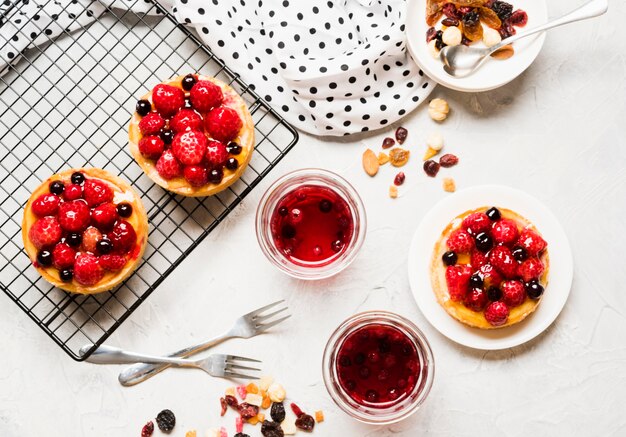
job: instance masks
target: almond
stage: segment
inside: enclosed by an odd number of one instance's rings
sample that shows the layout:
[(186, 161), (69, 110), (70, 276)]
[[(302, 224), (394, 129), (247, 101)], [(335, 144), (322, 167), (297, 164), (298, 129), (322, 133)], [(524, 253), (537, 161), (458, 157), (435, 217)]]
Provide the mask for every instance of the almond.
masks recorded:
[(491, 58), (492, 57), (499, 60), (503, 60), (508, 59), (513, 56), (514, 52), (514, 48), (509, 44), (497, 50), (493, 53), (491, 54)]
[(370, 149), (367, 149), (363, 154), (362, 161), (363, 167), (365, 171), (368, 175), (372, 177), (376, 175), (379, 169), (379, 165), (378, 158), (374, 152)]

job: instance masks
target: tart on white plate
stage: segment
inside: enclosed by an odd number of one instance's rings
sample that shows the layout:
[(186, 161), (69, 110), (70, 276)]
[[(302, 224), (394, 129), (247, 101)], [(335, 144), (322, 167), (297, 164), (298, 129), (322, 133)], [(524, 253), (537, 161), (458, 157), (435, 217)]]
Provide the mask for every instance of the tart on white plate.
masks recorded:
[(533, 224), (519, 214), (509, 209), (490, 207), (482, 207), (466, 212), (454, 218), (444, 230), (435, 245), (431, 263), (431, 283), (438, 302), (450, 316), (469, 326), (484, 329), (501, 328), (519, 323), (537, 309), (548, 281), (549, 263), (547, 244)]
[(130, 276), (140, 263), (147, 243), (148, 233), (148, 222), (146, 212), (139, 196), (124, 180), (104, 170), (95, 168), (68, 169), (52, 176), (33, 191), (25, 207), (22, 225), (22, 235), (25, 249), (33, 265), (43, 278), (55, 286), (72, 293), (91, 294), (112, 289)]
[(137, 102), (129, 127), (129, 142), (131, 154), (143, 170), (155, 183), (168, 190), (184, 196), (207, 196), (215, 194), (225, 189), (241, 177), (250, 160), (254, 147), (254, 123), (244, 100), (232, 87), (216, 78), (197, 74), (189, 74), (168, 80), (157, 85)]

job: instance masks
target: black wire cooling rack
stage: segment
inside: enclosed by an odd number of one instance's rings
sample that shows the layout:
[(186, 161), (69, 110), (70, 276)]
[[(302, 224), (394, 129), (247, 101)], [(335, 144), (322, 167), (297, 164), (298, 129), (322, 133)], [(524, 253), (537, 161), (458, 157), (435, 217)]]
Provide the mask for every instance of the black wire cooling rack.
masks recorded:
[[(92, 23), (73, 32), (66, 31), (53, 41), (28, 49), (0, 80), (0, 263), (0, 287), (42, 329), (75, 360), (82, 361), (112, 334), (120, 325), (213, 229), (224, 219), (297, 142), (297, 132), (205, 47), (192, 31), (176, 22), (175, 18), (155, 4), (149, 4), (158, 15), (147, 15), (109, 8)], [(112, 291), (86, 296), (70, 294), (49, 285), (31, 265), (23, 248), (21, 229), (23, 210), (31, 191), (50, 175), (64, 169), (85, 166), (103, 168), (128, 180), (141, 195), (150, 220), (149, 241), (142, 264), (124, 284)], [(137, 98), (162, 79), (195, 71), (217, 77), (233, 86), (247, 102), (255, 123), (257, 142), (250, 164), (240, 180), (223, 192), (208, 198), (183, 198), (163, 190), (146, 177), (127, 151), (127, 126)], [(1, 23), (28, 1), (15, 0), (11, 7), (0, 11)], [(78, 350), (87, 342), (95, 345), (88, 354), (80, 356)], [(39, 13), (46, 14), (45, 5)]]

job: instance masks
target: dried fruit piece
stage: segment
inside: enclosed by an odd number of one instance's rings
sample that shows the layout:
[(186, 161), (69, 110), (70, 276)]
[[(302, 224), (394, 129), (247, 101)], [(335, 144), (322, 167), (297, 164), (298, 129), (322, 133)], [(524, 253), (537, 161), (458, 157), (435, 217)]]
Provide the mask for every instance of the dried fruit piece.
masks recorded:
[(262, 392), (263, 394), (263, 400), (261, 406), (264, 410), (265, 409), (269, 408), (271, 404), (271, 400), (267, 394), (266, 392)]
[(395, 176), (394, 181), (394, 185), (399, 186), (403, 184), (405, 180), (406, 177), (404, 172), (400, 172)]
[(158, 413), (156, 418), (157, 424), (159, 428), (162, 432), (168, 433), (173, 430), (175, 426), (176, 420), (174, 413), (169, 409), (165, 409)]
[(475, 10), (464, 15), (462, 22), (463, 35), (471, 41), (473, 42), (481, 40), (483, 35), (483, 30), (478, 13)]
[(186, 432), (185, 437), (197, 437), (197, 432), (195, 430), (191, 430)]
[(429, 26), (434, 26), (442, 15), (442, 9), (443, 3), (439, 0), (428, 0), (426, 7), (426, 21)]
[(296, 416), (297, 417), (299, 417), (304, 414), (304, 413), (298, 405), (294, 403), (291, 403), (290, 406), (293, 412)]
[(445, 154), (439, 159), (439, 163), (442, 167), (447, 168), (451, 167), (455, 165), (459, 162), (459, 158), (456, 155), (452, 154)]
[(148, 421), (144, 426), (142, 429), (141, 433), (141, 437), (151, 437), (154, 431), (154, 424), (152, 421)]
[(245, 402), (242, 403), (238, 405), (238, 410), (242, 418), (246, 420), (250, 419), (256, 416), (259, 412), (259, 407), (254, 405), (251, 405)]
[(444, 178), (443, 181), (443, 187), (444, 191), (449, 192), (454, 192), (456, 189), (455, 183), (454, 179), (450, 178)]
[(224, 397), (220, 398), (220, 405), (221, 407), (220, 416), (224, 416), (226, 413), (228, 405), (225, 399)]
[(247, 394), (248, 393), (257, 394), (259, 393), (259, 389), (257, 385), (253, 383), (249, 383), (246, 387)]
[(273, 421), (278, 422), (282, 422), (285, 418), (286, 414), (284, 406), (285, 405), (281, 402), (277, 402), (273, 403), (271, 408), (270, 415)]
[(429, 107), (428, 112), (431, 118), (436, 121), (440, 122), (446, 119), (448, 115), (449, 111), (449, 107), (448, 102), (444, 100), (439, 98), (435, 98), (429, 103)]
[(390, 162), (393, 166), (397, 167), (401, 167), (405, 165), (408, 161), (410, 156), (410, 152), (406, 150), (399, 148), (395, 148), (389, 151)]
[(438, 154), (439, 152), (439, 151), (430, 147), (426, 149), (426, 151), (423, 158), (423, 161), (426, 161), (432, 158)]
[(261, 434), (265, 437), (283, 437), (284, 433), (281, 427), (280, 423), (268, 421), (266, 419), (262, 424), (261, 430)]
[(265, 375), (260, 378), (259, 383), (259, 389), (266, 392), (271, 384), (275, 381), (273, 377), (268, 375)]
[(514, 54), (514, 50), (513, 46), (509, 44), (509, 45), (504, 46), (492, 53), (491, 56), (492, 57), (499, 60), (503, 60), (511, 58)]
[(261, 395), (249, 392), (246, 397), (245, 399), (245, 403), (259, 407), (261, 407), (263, 401), (263, 397)]
[(315, 412), (315, 421), (319, 423), (324, 421), (324, 416), (323, 411), (319, 410)]
[(225, 391), (225, 395), (235, 397), (236, 395), (236, 391), (235, 387), (228, 387)]
[(381, 151), (378, 155), (378, 161), (379, 165), (383, 165), (389, 162), (389, 157), (386, 153), (382, 152)]
[(392, 147), (395, 145), (395, 141), (393, 138), (387, 137), (383, 140), (382, 147), (383, 149), (387, 149)]
[(488, 26), (493, 29), (498, 29), (501, 27), (502, 23), (496, 12), (491, 9), (484, 7), (479, 7), (478, 13), (482, 22)]
[(396, 129), (395, 136), (396, 140), (399, 144), (403, 144), (406, 139), (408, 135), (408, 130), (401, 126)]
[(435, 177), (439, 171), (440, 167), (440, 164), (432, 160), (428, 160), (423, 164), (423, 168), (426, 174), (431, 177)]
[(307, 414), (302, 413), (298, 418), (297, 418), (295, 423), (297, 428), (306, 431), (311, 431), (313, 430), (315, 425), (315, 421), (313, 417)]
[(281, 402), (285, 399), (286, 395), (285, 388), (284, 390), (283, 386), (277, 383), (273, 383), (268, 389), (268, 394), (272, 402)]
[(362, 160), (362, 164), (365, 171), (368, 175), (372, 177), (376, 175), (379, 169), (379, 165), (377, 156), (371, 149), (367, 149), (363, 154)]
[(398, 197), (398, 190), (397, 186), (393, 185), (392, 184), (389, 188), (389, 196), (394, 199)]
[(237, 409), (238, 407), (238, 402), (235, 396), (234, 395), (230, 395), (226, 394), (224, 398), (227, 405), (229, 406)]
[(246, 386), (244, 385), (239, 385), (241, 386), (237, 386), (236, 389), (238, 394), (241, 399), (245, 399), (247, 393)]

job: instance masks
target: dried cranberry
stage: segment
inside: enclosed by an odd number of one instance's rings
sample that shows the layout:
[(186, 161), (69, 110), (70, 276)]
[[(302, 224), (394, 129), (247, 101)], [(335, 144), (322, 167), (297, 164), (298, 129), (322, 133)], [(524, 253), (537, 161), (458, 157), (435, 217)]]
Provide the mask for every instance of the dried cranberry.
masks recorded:
[(442, 21), (442, 25), (449, 27), (455, 27), (459, 25), (459, 20), (458, 20), (455, 18), (447, 18)]
[(293, 412), (296, 416), (297, 417), (299, 417), (305, 413), (294, 403), (291, 403), (290, 405)]
[(455, 5), (451, 3), (446, 3), (448, 4), (445, 4), (442, 10), (445, 16), (449, 18), (453, 18), (459, 20), (462, 18), (462, 14), (460, 14)]
[(234, 396), (230, 395), (226, 395), (225, 397), (225, 401), (227, 405), (232, 407), (234, 408), (238, 408), (238, 402), (236, 398)]
[(502, 39), (505, 39), (511, 36), (516, 34), (516, 30), (515, 29), (511, 23), (508, 19), (504, 21), (503, 20), (501, 28), (499, 30), (500, 36), (501, 34)]
[(395, 141), (393, 138), (387, 137), (383, 140), (382, 147), (383, 149), (387, 149), (390, 148), (395, 145)]
[(431, 27), (427, 30), (426, 37), (426, 42), (428, 43), (436, 37), (436, 35), (437, 31), (436, 31), (435, 27)]
[(149, 437), (153, 434), (154, 430), (154, 423), (151, 421), (150, 421), (146, 423), (142, 429), (141, 433), (141, 437)]
[(399, 186), (403, 184), (405, 180), (405, 174), (404, 172), (400, 172), (395, 176), (394, 180), (394, 184), (397, 186)]
[(298, 429), (301, 429), (305, 431), (312, 431), (315, 425), (315, 421), (313, 417), (307, 414), (302, 414), (296, 419), (295, 424)]
[(431, 177), (435, 177), (437, 174), (440, 168), (440, 164), (432, 160), (428, 160), (423, 163), (423, 168), (426, 174)]
[(451, 167), (455, 165), (459, 162), (459, 158), (456, 155), (452, 154), (445, 154), (440, 158), (439, 163), (442, 167), (447, 168)]
[(528, 19), (527, 13), (524, 11), (520, 9), (519, 9), (512, 13), (512, 14), (509, 19), (510, 23), (514, 26), (520, 27), (524, 27), (527, 23)]
[(395, 135), (396, 141), (397, 139), (398, 144), (403, 144), (406, 139), (408, 135), (408, 131), (406, 128), (399, 126), (396, 130)]
[(168, 433), (173, 430), (175, 426), (176, 420), (174, 413), (169, 409), (165, 409), (158, 413), (156, 420), (159, 428), (162, 432)]
[(280, 423), (284, 420), (286, 415), (284, 405), (282, 402), (277, 402), (273, 403), (270, 411), (270, 415), (273, 421)]
[(261, 429), (261, 434), (265, 437), (284, 437), (284, 432), (281, 427), (279, 423), (265, 420), (262, 424)]
[(249, 419), (257, 415), (259, 411), (259, 407), (244, 402), (238, 405), (238, 410), (242, 418), (245, 420)]
[(223, 398), (220, 398), (220, 403), (221, 409), (220, 416), (224, 416), (226, 413), (228, 405), (227, 404), (225, 398), (221, 397)]

